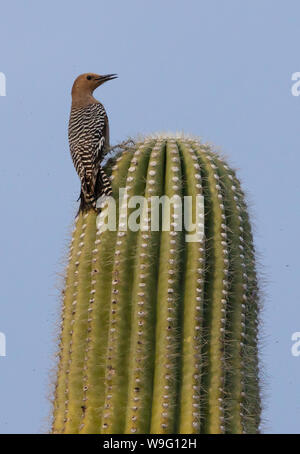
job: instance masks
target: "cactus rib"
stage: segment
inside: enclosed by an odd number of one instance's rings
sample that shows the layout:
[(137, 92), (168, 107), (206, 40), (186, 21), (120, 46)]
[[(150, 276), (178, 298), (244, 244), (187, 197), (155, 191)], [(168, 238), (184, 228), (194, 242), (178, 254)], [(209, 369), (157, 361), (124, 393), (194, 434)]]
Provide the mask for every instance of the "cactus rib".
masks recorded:
[[(82, 433), (101, 433), (100, 421), (102, 417), (104, 402), (104, 387), (105, 365), (108, 337), (108, 324), (110, 307), (106, 304), (94, 304), (98, 301), (102, 302), (110, 299), (112, 288), (113, 259), (116, 246), (117, 236), (116, 231), (107, 230), (102, 233), (98, 229), (93, 251), (91, 280), (90, 305), (89, 319), (87, 336), (88, 344), (88, 350), (84, 367), (88, 386), (84, 394), (84, 399), (82, 404), (86, 410), (82, 413)], [(119, 187), (123, 187), (128, 171), (132, 157), (132, 153), (127, 153), (124, 157), (121, 162), (116, 164), (113, 170), (112, 179), (112, 188), (116, 201), (117, 211), (119, 207), (118, 191)]]

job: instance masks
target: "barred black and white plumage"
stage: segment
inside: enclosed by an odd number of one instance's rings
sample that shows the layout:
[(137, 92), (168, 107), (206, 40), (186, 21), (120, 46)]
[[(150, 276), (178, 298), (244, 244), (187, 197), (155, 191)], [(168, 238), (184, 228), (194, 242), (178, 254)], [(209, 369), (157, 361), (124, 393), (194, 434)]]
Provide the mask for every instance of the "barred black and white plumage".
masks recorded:
[(102, 104), (92, 96), (93, 89), (99, 86), (99, 80), (102, 84), (104, 79), (109, 80), (114, 75), (104, 76), (100, 76), (92, 74), (85, 74), (76, 79), (72, 91), (72, 96), (73, 100), (69, 123), (69, 132), (68, 130), (70, 150), (73, 162), (81, 182), (80, 205), (80, 210), (84, 211), (92, 208), (96, 209), (96, 203), (98, 198), (103, 195), (111, 195), (111, 190), (110, 180), (101, 166), (101, 162), (105, 153), (109, 148), (109, 127), (107, 114)]

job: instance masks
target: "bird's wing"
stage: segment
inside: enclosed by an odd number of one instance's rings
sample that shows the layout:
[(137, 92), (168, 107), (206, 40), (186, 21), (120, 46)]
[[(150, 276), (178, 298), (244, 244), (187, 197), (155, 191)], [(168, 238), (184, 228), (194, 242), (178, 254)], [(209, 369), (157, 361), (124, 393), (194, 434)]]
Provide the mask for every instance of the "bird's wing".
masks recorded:
[(93, 130), (92, 135), (92, 139), (93, 143), (91, 148), (92, 152), (92, 158), (95, 168), (99, 169), (99, 164), (102, 159), (107, 148), (108, 144), (108, 120), (106, 112), (102, 104), (98, 103), (91, 106), (92, 114), (91, 118), (91, 122)]
[(100, 163), (106, 148), (107, 138), (107, 130), (108, 122), (106, 113), (104, 107), (99, 103), (94, 103), (79, 112), (79, 117), (80, 121), (75, 118), (73, 129), (70, 129), (70, 135), (74, 135), (76, 140), (70, 140), (70, 150), (74, 165), (81, 181), (82, 189), (86, 196), (93, 195), (95, 190), (95, 186), (100, 167)]
[(70, 146), (70, 150), (73, 163), (77, 173), (80, 179), (82, 189), (85, 194), (90, 194), (90, 178), (92, 171), (92, 167), (91, 163), (90, 154), (87, 149), (83, 154), (83, 143), (79, 146), (74, 145)]

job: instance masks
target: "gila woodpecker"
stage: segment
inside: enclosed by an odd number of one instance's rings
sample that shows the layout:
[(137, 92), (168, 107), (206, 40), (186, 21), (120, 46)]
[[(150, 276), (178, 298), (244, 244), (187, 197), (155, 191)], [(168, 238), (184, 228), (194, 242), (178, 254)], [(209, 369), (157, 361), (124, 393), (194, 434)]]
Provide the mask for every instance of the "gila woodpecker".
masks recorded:
[(111, 190), (110, 180), (101, 166), (101, 161), (104, 155), (109, 150), (109, 126), (107, 114), (102, 104), (93, 97), (94, 90), (105, 82), (116, 78), (116, 74), (111, 74), (102, 76), (91, 73), (85, 73), (76, 78), (72, 88), (72, 104), (70, 116), (68, 133), (71, 156), (76, 170), (81, 181), (80, 206), (79, 210), (85, 211), (91, 208), (96, 209), (96, 201), (102, 195), (111, 195)]

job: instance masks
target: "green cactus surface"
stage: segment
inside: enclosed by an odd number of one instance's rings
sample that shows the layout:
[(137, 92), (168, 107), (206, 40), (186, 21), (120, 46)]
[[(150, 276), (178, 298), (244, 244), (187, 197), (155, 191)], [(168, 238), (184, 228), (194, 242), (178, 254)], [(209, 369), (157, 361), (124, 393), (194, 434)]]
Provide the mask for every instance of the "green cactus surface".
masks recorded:
[[(258, 433), (260, 423), (260, 404), (257, 337), (259, 300), (252, 233), (243, 192), (236, 174), (211, 147), (189, 138), (166, 138), (157, 136), (134, 143), (115, 159), (111, 172), (113, 193), (116, 204), (116, 229), (102, 229), (104, 220), (93, 210), (79, 214), (75, 221), (64, 287), (56, 383), (53, 401), (52, 433), (123, 434), (187, 434)], [(177, 209), (183, 199), (189, 196), (192, 203), (191, 217), (199, 227), (200, 235), (196, 241), (187, 241), (188, 229), (183, 221), (186, 212)], [(172, 201), (169, 206), (161, 203), (156, 228), (150, 228), (154, 215), (150, 203), (133, 204), (138, 195), (144, 201), (165, 197)], [(125, 227), (135, 216), (142, 227), (134, 230)], [(202, 197), (204, 210), (196, 216), (196, 196)], [(119, 188), (126, 188), (126, 192), (120, 193)]]

